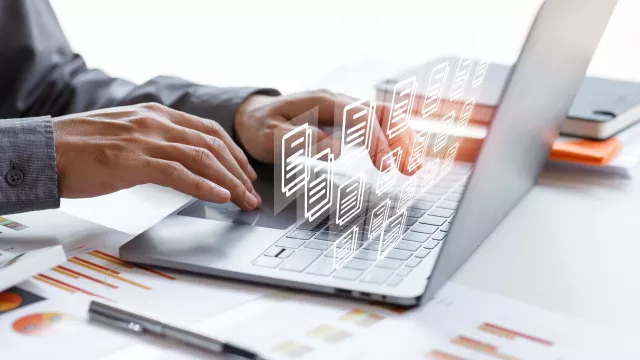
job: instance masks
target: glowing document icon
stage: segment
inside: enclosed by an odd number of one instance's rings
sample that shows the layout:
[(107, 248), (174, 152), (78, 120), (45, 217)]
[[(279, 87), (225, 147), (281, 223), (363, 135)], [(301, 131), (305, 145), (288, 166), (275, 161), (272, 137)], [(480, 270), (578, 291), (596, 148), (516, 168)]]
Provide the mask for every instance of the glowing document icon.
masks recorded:
[(379, 195), (383, 194), (386, 191), (395, 183), (396, 177), (396, 169), (399, 169), (402, 156), (402, 148), (398, 147), (383, 157), (381, 160), (380, 168), (378, 174), (378, 179), (377, 183), (376, 192)]
[(341, 226), (347, 223), (358, 213), (362, 210), (364, 194), (365, 176), (361, 174), (354, 177), (341, 185), (338, 189), (337, 209), (336, 218), (336, 223)]
[(474, 76), (472, 80), (472, 88), (475, 88), (481, 85), (484, 79), (488, 69), (488, 62), (484, 61), (483, 61), (479, 63), (478, 62)]
[(456, 155), (459, 145), (458, 141), (456, 143), (449, 147), (445, 156), (441, 171), (441, 176), (443, 176), (447, 174), (450, 170)]
[(282, 192), (289, 196), (302, 187), (307, 180), (308, 174), (307, 157), (309, 156), (311, 147), (311, 130), (306, 123), (285, 134), (282, 140)]
[(373, 126), (373, 122), (376, 121), (375, 109), (376, 107), (375, 102), (367, 100), (361, 100), (348, 105), (344, 110), (343, 117), (342, 136), (341, 147), (343, 151), (354, 148), (354, 152), (350, 153), (345, 159), (348, 161), (370, 150), (371, 146), (371, 137)]
[(409, 117), (410, 117), (417, 85), (416, 77), (414, 76), (396, 84), (393, 94), (390, 111), (389, 120), (387, 124), (387, 135), (389, 139), (391, 139), (408, 128), (409, 124)]
[(437, 179), (437, 176), (439, 172), (440, 164), (440, 158), (437, 158), (433, 161), (425, 168), (422, 183), (423, 188), (421, 192), (423, 192), (430, 188), (434, 184)]
[(310, 159), (318, 161), (309, 161), (310, 172), (308, 179), (305, 183), (305, 215), (310, 222), (315, 220), (321, 214), (331, 207), (332, 202), (333, 192), (333, 179), (334, 157), (329, 148), (325, 150)]
[(422, 164), (425, 154), (430, 138), (430, 133), (425, 132), (425, 133), (420, 134), (415, 137), (410, 156), (408, 162), (408, 170), (412, 171)]
[(391, 200), (387, 199), (378, 205), (371, 213), (370, 221), (368, 226), (369, 238), (375, 237), (383, 231), (385, 222), (387, 221), (388, 214), (390, 206), (390, 201)]
[(475, 103), (475, 98), (471, 98), (464, 104), (462, 109), (461, 112), (457, 125), (462, 128), (466, 126), (471, 117), (472, 113)]
[(433, 68), (431, 72), (428, 86), (426, 90), (425, 99), (423, 104), (422, 113), (423, 117), (428, 117), (437, 112), (440, 106), (442, 94), (449, 70), (449, 63), (445, 62)]
[(406, 221), (407, 211), (398, 213), (388, 220), (384, 227), (386, 227), (382, 235), (379, 246), (378, 255), (378, 259), (384, 257), (393, 247), (396, 242), (402, 237), (405, 223)]
[(355, 226), (349, 230), (336, 241), (333, 247), (333, 265), (334, 269), (338, 269), (342, 267), (347, 260), (354, 254), (357, 246), (358, 228), (359, 227)]
[(408, 206), (412, 203), (413, 199), (413, 195), (415, 187), (416, 181), (415, 179), (412, 179), (402, 188), (399, 199), (398, 198), (397, 211), (401, 212), (405, 211)]
[(452, 111), (443, 118), (442, 122), (444, 126), (444, 132), (440, 132), (437, 136), (434, 142), (433, 151), (436, 155), (442, 149), (446, 146), (448, 140), (449, 134), (445, 131), (454, 123), (455, 115), (455, 111)]
[(460, 97), (463, 93), (473, 64), (473, 60), (464, 58), (460, 60), (454, 76), (452, 85), (451, 89), (450, 100), (454, 101)]

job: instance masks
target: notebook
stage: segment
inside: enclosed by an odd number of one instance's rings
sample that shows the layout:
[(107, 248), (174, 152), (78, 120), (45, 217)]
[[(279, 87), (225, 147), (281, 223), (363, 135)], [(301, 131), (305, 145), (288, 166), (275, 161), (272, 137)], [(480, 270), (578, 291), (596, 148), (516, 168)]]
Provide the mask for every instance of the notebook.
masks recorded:
[(32, 276), (56, 266), (66, 261), (65, 253), (61, 245), (57, 245), (41, 249), (26, 252), (0, 251), (0, 291), (7, 289), (19, 283), (28, 279)]

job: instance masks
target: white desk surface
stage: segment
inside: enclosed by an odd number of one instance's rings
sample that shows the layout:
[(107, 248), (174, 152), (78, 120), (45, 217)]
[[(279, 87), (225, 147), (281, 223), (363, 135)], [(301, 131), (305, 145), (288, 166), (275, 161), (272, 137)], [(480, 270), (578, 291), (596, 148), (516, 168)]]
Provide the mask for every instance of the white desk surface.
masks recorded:
[[(72, 44), (94, 66), (102, 67), (113, 74), (140, 81), (154, 74), (175, 74), (203, 82), (220, 84), (245, 83), (274, 86), (286, 90), (300, 88), (302, 84), (335, 84), (336, 74), (344, 73), (347, 64), (370, 55), (372, 49), (390, 39), (387, 31), (379, 31), (379, 17), (388, 15), (387, 23), (425, 31), (424, 46), (414, 52), (424, 59), (440, 53), (467, 54), (505, 62), (513, 60), (538, 1), (495, 0), (479, 2), (471, 0), (431, 1), (357, 2), (354, 8), (375, 4), (364, 11), (366, 19), (332, 18), (332, 11), (312, 12), (300, 23), (300, 17), (290, 16), (294, 2), (283, 0), (272, 1), (267, 9), (259, 1), (213, 2), (192, 0), (176, 2), (95, 0), (91, 2), (55, 0), (54, 5)], [(640, 283), (636, 280), (640, 272), (640, 176), (634, 181), (593, 174), (565, 173), (555, 170), (545, 172), (533, 190), (496, 230), (454, 278), (455, 282), (502, 295), (567, 315), (598, 323), (628, 327), (640, 322)], [(640, 3), (634, 0), (621, 0), (590, 69), (589, 74), (640, 80), (640, 48), (637, 43), (640, 25), (635, 18), (640, 11)], [(231, 40), (212, 35), (210, 48), (174, 42), (175, 51), (168, 51), (161, 38), (169, 33), (168, 42), (185, 37), (201, 43), (202, 39), (192, 34), (215, 34), (230, 27), (237, 32)], [(255, 56), (254, 48), (238, 46), (236, 41), (246, 41), (257, 38), (270, 46), (255, 45), (262, 50), (274, 49), (284, 56)], [(343, 51), (352, 47), (348, 55), (318, 51), (320, 41), (327, 36)], [(200, 8), (214, 6), (212, 21), (189, 21), (192, 16), (201, 16)], [(346, 40), (355, 29), (369, 29), (375, 35), (351, 42)], [(436, 14), (456, 15), (455, 10), (464, 6), (473, 7), (457, 17), (459, 26), (452, 26), (452, 20)], [(286, 47), (300, 38), (312, 39), (312, 46)], [(278, 25), (269, 26), (270, 18), (258, 16), (273, 9)], [(390, 5), (418, 9), (398, 18), (400, 11)], [(325, 2), (314, 8), (324, 10), (345, 2)], [(113, 28), (114, 16), (137, 21), (120, 21), (117, 29)], [(119, 56), (119, 49), (136, 52), (136, 56)], [(267, 36), (255, 30), (260, 26), (272, 30)], [(355, 92), (362, 87), (350, 88), (343, 78), (342, 87)], [(322, 75), (341, 66), (341, 70), (328, 77)], [(416, 13), (427, 14), (420, 22), (416, 22)], [(141, 20), (149, 25), (142, 31)], [(170, 18), (172, 26), (165, 26)]]

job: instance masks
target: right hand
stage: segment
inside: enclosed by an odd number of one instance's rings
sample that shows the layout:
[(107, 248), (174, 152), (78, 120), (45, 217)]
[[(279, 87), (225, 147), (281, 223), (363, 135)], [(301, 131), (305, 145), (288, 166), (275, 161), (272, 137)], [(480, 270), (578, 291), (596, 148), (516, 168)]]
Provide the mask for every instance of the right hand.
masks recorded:
[(231, 200), (243, 210), (252, 210), (259, 206), (262, 200), (253, 188), (252, 182), (258, 178), (243, 152), (220, 125), (212, 120), (200, 118), (154, 103), (99, 110), (53, 118), (59, 188), (61, 197), (70, 198), (92, 197), (111, 193), (138, 185), (150, 183), (166, 186), (209, 202), (223, 203)]

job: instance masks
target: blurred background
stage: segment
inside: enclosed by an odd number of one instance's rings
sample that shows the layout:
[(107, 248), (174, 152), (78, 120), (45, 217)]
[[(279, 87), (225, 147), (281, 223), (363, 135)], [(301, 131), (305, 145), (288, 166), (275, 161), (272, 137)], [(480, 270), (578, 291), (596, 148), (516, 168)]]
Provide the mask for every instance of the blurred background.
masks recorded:
[[(179, 0), (51, 0), (62, 26), (74, 49), (83, 55), (89, 66), (103, 69), (111, 75), (141, 82), (159, 74), (180, 76), (196, 82), (222, 86), (244, 85), (276, 87), (285, 92), (320, 86), (335, 88), (337, 83), (340, 91), (355, 93), (384, 77), (442, 55), (465, 55), (509, 64), (515, 60), (540, 0), (399, 0), (391, 1), (369, 0), (335, 0), (313, 1), (287, 0)], [(590, 75), (640, 81), (640, 23), (635, 19), (640, 12), (640, 0), (621, 0), (589, 70)]]

